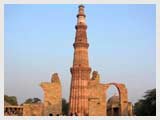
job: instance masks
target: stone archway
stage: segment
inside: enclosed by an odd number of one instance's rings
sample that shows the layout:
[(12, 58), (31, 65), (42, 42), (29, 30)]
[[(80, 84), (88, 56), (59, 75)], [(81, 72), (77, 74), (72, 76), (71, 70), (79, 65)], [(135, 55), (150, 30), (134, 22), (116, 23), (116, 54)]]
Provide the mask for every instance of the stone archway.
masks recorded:
[[(107, 83), (109, 84), (105, 84), (105, 89), (106, 87), (105, 91), (107, 91), (110, 86), (113, 85), (116, 87), (119, 93), (120, 105), (120, 115), (123, 116), (127, 116), (128, 114), (128, 94), (127, 89), (124, 84), (120, 83)], [(107, 99), (107, 96), (106, 97)], [(106, 106), (107, 108), (107, 105)]]

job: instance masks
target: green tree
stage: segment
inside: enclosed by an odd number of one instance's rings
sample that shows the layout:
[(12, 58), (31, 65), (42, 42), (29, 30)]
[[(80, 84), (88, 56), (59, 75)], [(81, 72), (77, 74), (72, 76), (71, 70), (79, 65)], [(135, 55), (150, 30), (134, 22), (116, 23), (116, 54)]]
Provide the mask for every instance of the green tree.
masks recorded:
[(144, 97), (143, 95), (143, 99), (141, 99), (137, 102), (135, 103), (134, 107), (134, 111), (137, 116), (155, 116), (156, 114), (156, 89), (154, 89), (146, 91)]
[(69, 103), (65, 100), (67, 99), (62, 98), (62, 113), (66, 115), (68, 114), (69, 107)]
[(36, 103), (40, 103), (42, 101), (38, 98), (33, 98), (33, 101), (31, 102)]
[(5, 101), (11, 105), (18, 105), (17, 98), (14, 96), (10, 96), (4, 95), (4, 101)]
[(42, 101), (38, 98), (28, 98), (28, 100), (27, 98), (23, 104), (27, 104), (40, 103)]

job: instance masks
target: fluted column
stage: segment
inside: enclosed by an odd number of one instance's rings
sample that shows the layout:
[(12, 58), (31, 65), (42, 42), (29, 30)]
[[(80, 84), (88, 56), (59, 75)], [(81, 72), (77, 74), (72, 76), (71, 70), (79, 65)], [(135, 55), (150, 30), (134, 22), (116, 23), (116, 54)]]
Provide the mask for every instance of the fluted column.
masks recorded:
[(73, 43), (74, 48), (74, 52), (73, 65), (70, 70), (71, 72), (72, 77), (71, 80), (70, 97), (69, 104), (69, 113), (75, 114), (76, 113), (79, 115), (87, 115), (88, 113), (88, 84), (90, 77), (91, 68), (89, 67), (88, 54), (88, 49), (89, 45), (87, 42), (87, 35), (86, 31), (87, 27), (85, 19), (86, 16), (84, 12), (84, 6), (80, 4), (79, 9), (77, 16), (77, 25), (75, 26), (76, 30), (76, 35), (74, 45)]

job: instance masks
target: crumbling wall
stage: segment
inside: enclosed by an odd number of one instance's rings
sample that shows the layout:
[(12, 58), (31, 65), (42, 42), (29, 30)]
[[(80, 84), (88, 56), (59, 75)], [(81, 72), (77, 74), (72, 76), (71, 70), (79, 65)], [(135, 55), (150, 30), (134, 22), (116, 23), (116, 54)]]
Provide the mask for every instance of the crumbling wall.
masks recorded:
[(53, 115), (57, 115), (62, 113), (62, 98), (61, 85), (60, 80), (57, 73), (53, 74), (51, 79), (51, 83), (47, 82), (44, 82), (40, 84), (40, 85), (44, 91), (44, 115), (46, 116)]
[(100, 79), (100, 76), (97, 71), (95, 71), (92, 73), (92, 77), (90, 81), (89, 82), (89, 87), (88, 85), (89, 89), (89, 116), (105, 116), (106, 114), (106, 99), (105, 90), (105, 86), (103, 84), (99, 83)]
[(23, 107), (23, 116), (43, 116), (43, 112), (44, 108), (43, 110), (43, 104), (41, 103), (37, 103), (33, 104), (24, 104)]

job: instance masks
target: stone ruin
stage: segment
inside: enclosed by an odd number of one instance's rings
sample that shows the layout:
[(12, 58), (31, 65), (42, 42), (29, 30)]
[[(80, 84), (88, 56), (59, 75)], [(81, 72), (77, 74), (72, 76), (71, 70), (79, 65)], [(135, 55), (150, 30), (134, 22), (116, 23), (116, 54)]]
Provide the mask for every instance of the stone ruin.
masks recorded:
[[(42, 103), (29, 104), (25, 104), (22, 106), (16, 106), (6, 105), (4, 108), (5, 112), (4, 112), (7, 117), (7, 115), (14, 116), (50, 116), (61, 115), (62, 113), (62, 92), (61, 83), (59, 77), (57, 73), (54, 73), (51, 78), (51, 82), (42, 82), (40, 85), (42, 88), (44, 92), (44, 102)], [(108, 89), (111, 85), (114, 85), (117, 89), (119, 93), (119, 100), (118, 115), (125, 116), (133, 115), (132, 110), (132, 106), (131, 102), (128, 102), (128, 97), (127, 90), (124, 84), (118, 83), (110, 83), (104, 84), (100, 83), (100, 76), (98, 72), (93, 70), (91, 80), (90, 78), (88, 86), (89, 94), (88, 100), (89, 102), (89, 114), (87, 115), (92, 116), (106, 116), (108, 112), (109, 115), (114, 115), (112, 112), (114, 111), (108, 111), (107, 113), (107, 105), (108, 107), (106, 100), (107, 100), (107, 96), (106, 93)]]
[(45, 82), (41, 83), (41, 85), (40, 85), (44, 91), (44, 110), (43, 115), (47, 116), (50, 115), (58, 115), (59, 113), (59, 116), (62, 112), (62, 98), (61, 83), (59, 77), (57, 73), (56, 73), (54, 74), (53, 74), (51, 79), (51, 83)]
[(54, 73), (51, 78), (51, 82), (42, 82), (40, 85), (42, 88), (44, 92), (44, 102), (42, 103), (27, 104), (23, 104), (23, 106), (18, 106), (6, 105), (4, 108), (4, 115), (7, 116), (54, 116), (62, 114), (62, 98), (61, 83), (59, 77), (57, 73)]
[(127, 89), (124, 84), (118, 83), (108, 83), (104, 84), (100, 83), (100, 76), (97, 71), (93, 71), (92, 76), (92, 77), (89, 81), (88, 90), (89, 88), (89, 116), (106, 116), (107, 114), (107, 101), (106, 103), (107, 97), (107, 91), (110, 86), (113, 85), (116, 87), (119, 93), (119, 111), (118, 111), (120, 116), (125, 116), (132, 115), (132, 106), (130, 102), (128, 102), (128, 94)]

